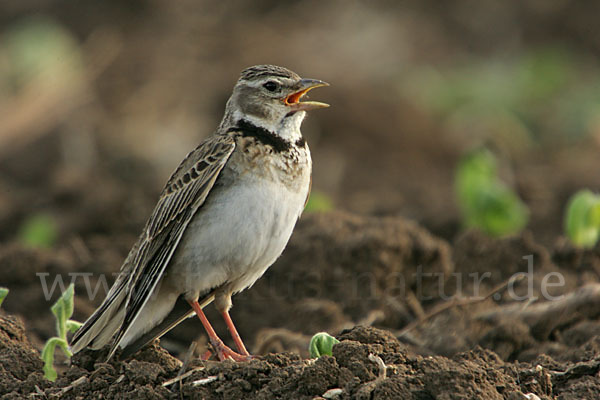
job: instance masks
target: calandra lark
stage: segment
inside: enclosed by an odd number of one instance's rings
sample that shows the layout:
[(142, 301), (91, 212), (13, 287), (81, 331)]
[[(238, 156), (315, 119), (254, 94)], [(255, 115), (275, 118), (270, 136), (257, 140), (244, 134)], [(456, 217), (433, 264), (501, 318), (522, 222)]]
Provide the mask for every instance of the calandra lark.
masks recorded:
[[(128, 356), (196, 312), (219, 359), (246, 360), (249, 355), (229, 315), (232, 295), (251, 286), (281, 254), (305, 205), (311, 186), (311, 155), (299, 128), (307, 111), (329, 106), (320, 102), (300, 100), (310, 89), (329, 85), (321, 80), (304, 79), (288, 69), (270, 65), (258, 65), (243, 71), (227, 103), (224, 116), (217, 130), (186, 157), (170, 178), (140, 237), (129, 253), (121, 268), (121, 272), (103, 302), (73, 337), (71, 348), (74, 353), (84, 348), (99, 349), (111, 342), (110, 359), (118, 347), (123, 348), (122, 356)], [(238, 351), (233, 351), (217, 336), (203, 312), (203, 307), (213, 301), (225, 320)]]

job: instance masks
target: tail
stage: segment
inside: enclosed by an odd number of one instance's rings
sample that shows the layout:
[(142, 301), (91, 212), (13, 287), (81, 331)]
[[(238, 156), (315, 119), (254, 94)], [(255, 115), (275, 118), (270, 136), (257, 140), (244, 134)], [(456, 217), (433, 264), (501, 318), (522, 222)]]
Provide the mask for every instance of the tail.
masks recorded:
[(126, 283), (126, 279), (122, 279), (114, 285), (101, 305), (96, 310), (76, 332), (71, 341), (70, 349), (74, 354), (87, 347), (97, 351), (108, 344), (114, 335), (120, 328), (125, 317), (127, 293), (125, 289)]
[[(156, 339), (161, 337), (184, 320), (194, 315), (194, 312), (187, 301), (181, 295), (177, 300), (174, 307), (167, 317), (163, 319), (163, 321), (151, 330), (124, 347), (120, 357), (122, 358), (126, 358), (132, 355), (142, 348)], [(214, 300), (214, 293), (210, 293), (199, 302), (201, 307), (204, 308)]]
[[(124, 282), (115, 283), (115, 289), (111, 290), (102, 304), (88, 319), (81, 328), (77, 331), (72, 339), (70, 348), (74, 354), (86, 347), (96, 351), (107, 345), (111, 340), (122, 328), (126, 313), (126, 292), (124, 288)], [(161, 322), (150, 330), (131, 342), (120, 346), (124, 349), (119, 357), (126, 358), (132, 355), (146, 345), (165, 334), (187, 318), (191, 317), (194, 312), (183, 296), (179, 296), (170, 312)], [(214, 293), (209, 293), (199, 302), (202, 308), (214, 301)], [(109, 360), (115, 352), (116, 348), (120, 343), (114, 342), (111, 347), (108, 358)]]

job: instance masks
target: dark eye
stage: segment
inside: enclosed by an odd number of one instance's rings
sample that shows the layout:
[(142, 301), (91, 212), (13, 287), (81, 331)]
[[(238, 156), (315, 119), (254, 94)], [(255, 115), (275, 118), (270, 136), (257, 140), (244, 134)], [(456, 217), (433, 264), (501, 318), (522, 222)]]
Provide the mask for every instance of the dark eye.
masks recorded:
[(269, 81), (265, 83), (264, 82), (263, 86), (265, 89), (271, 92), (274, 92), (279, 89), (279, 84), (276, 82), (273, 81)]

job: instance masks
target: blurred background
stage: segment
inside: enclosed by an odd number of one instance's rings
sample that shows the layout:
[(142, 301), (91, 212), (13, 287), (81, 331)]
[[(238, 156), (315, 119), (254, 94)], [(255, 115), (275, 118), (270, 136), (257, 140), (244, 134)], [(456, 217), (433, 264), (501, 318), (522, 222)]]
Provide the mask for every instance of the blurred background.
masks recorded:
[[(303, 75), (328, 81), (333, 86), (312, 95), (333, 105), (329, 110), (311, 113), (303, 128), (314, 153), (314, 191), (327, 197), (333, 207), (369, 214), (401, 214), (420, 221), (435, 233), (451, 238), (460, 226), (452, 188), (457, 160), (466, 152), (485, 143), (501, 155), (506, 176), (532, 210), (531, 229), (539, 231), (540, 240), (550, 241), (560, 227), (560, 211), (570, 193), (580, 186), (598, 187), (600, 132), (600, 79), (599, 68), (600, 28), (595, 21), (600, 5), (592, 1), (477, 2), (465, 0), (442, 5), (435, 1), (407, 2), (383, 1), (284, 2), (188, 1), (94, 1), (26, 0), (0, 3), (0, 209), (1, 239), (10, 239), (30, 214), (42, 212), (57, 221), (61, 236), (112, 228), (113, 220), (139, 225), (151, 210), (152, 203), (135, 204), (137, 190), (157, 193), (180, 160), (217, 126), (233, 84), (244, 67), (261, 63), (281, 64)], [(98, 202), (92, 216), (67, 223), (62, 214), (79, 205), (77, 201)], [(83, 186), (89, 199), (69, 199), (69, 191)], [(124, 181), (126, 193), (114, 193)]]
[(592, 1), (479, 2), (466, 0), (441, 4), (435, 1), (406, 2), (386, 1), (279, 2), (275, 1), (112, 1), (8, 0), (0, 5), (0, 239), (9, 241), (33, 214), (54, 220), (60, 237), (139, 227), (150, 212), (159, 191), (180, 160), (216, 127), (240, 70), (260, 62), (283, 65), (303, 75), (329, 81), (332, 87), (314, 92), (313, 97), (331, 103), (331, 109), (311, 113), (303, 128), (314, 154), (314, 190), (321, 206), (379, 215), (400, 214), (417, 220), (438, 235), (451, 239), (461, 227), (453, 189), (453, 176), (459, 157), (479, 146), (491, 147), (501, 160), (503, 179), (518, 192), (531, 211), (529, 226), (542, 242), (551, 243), (561, 228), (562, 209), (569, 195), (579, 187), (598, 188), (600, 132), (600, 28), (595, 20), (600, 5)]
[[(598, 2), (557, 0), (483, 2), (475, 0), (452, 1), (267, 1), (130, 0), (126, 1), (8, 0), (0, 2), (0, 242), (24, 241), (46, 246), (63, 243), (80, 258), (74, 264), (81, 270), (94, 271), (94, 265), (110, 266), (116, 271), (151, 211), (163, 184), (182, 158), (217, 126), (232, 88), (242, 68), (267, 62), (287, 67), (304, 77), (323, 79), (332, 85), (311, 93), (312, 98), (330, 103), (331, 108), (310, 113), (303, 128), (314, 155), (313, 195), (309, 210), (342, 210), (369, 215), (398, 215), (413, 219), (436, 235), (452, 242), (465, 223), (455, 189), (457, 168), (471, 152), (485, 147), (493, 155), (501, 183), (516, 196), (526, 218), (517, 224), (533, 232), (537, 241), (551, 247), (563, 232), (563, 211), (569, 197), (580, 188), (600, 190), (600, 31)], [(14, 266), (13, 284), (27, 280)]]

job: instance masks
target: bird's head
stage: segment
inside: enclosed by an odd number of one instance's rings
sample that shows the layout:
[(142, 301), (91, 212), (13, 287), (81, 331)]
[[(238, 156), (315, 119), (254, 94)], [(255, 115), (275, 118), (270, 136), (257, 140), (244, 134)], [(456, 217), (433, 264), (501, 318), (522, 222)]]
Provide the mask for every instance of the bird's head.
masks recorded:
[(259, 65), (245, 69), (242, 73), (227, 104), (226, 118), (228, 122), (234, 124), (241, 119), (245, 119), (258, 126), (277, 133), (284, 128), (290, 128), (298, 130), (307, 110), (328, 107), (329, 105), (321, 102), (313, 101), (301, 101), (304, 95), (313, 88), (329, 85), (325, 82), (314, 79), (303, 79), (295, 73), (285, 68), (272, 65)]

